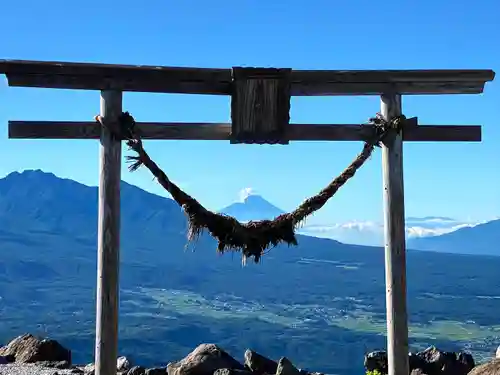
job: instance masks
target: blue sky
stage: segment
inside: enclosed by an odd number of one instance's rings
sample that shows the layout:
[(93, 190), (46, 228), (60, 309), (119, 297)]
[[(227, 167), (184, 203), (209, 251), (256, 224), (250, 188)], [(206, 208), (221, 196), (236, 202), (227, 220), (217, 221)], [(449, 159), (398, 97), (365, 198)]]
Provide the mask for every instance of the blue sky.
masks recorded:
[[(88, 0), (79, 2), (57, 0), (19, 1), (2, 3), (2, 21), (0, 25), (0, 58), (228, 68), (232, 66), (269, 66), (302, 69), (406, 69), (487, 68), (500, 72), (500, 53), (498, 48), (500, 3), (496, 0), (462, 1), (371, 1), (367, 0), (323, 1), (175, 1)], [(465, 220), (482, 220), (500, 215), (500, 85), (498, 81), (488, 84), (484, 95), (403, 97), (404, 114), (417, 117), (424, 124), (483, 124), (483, 143), (406, 143), (404, 153), (406, 211), (409, 216), (444, 215)], [(145, 146), (151, 155), (172, 178), (209, 208), (218, 209), (237, 199), (239, 190), (251, 187), (285, 210), (291, 210), (306, 197), (318, 191), (345, 167), (362, 147), (361, 142), (295, 143), (288, 146), (264, 146), (232, 145), (224, 142), (176, 141), (148, 141)], [(98, 180), (98, 141), (34, 140), (7, 140), (7, 120), (90, 120), (99, 110), (99, 92), (9, 88), (3, 76), (0, 80), (0, 176), (15, 170), (40, 169), (95, 186)], [(229, 121), (229, 97), (125, 93), (124, 106), (140, 121)], [(382, 219), (381, 155), (379, 149), (352, 181), (347, 184), (310, 223)], [(293, 122), (342, 123), (362, 123), (379, 110), (379, 98), (375, 97), (293, 98), (291, 116)], [(129, 173), (124, 162), (123, 179), (152, 192), (165, 195), (146, 170)]]

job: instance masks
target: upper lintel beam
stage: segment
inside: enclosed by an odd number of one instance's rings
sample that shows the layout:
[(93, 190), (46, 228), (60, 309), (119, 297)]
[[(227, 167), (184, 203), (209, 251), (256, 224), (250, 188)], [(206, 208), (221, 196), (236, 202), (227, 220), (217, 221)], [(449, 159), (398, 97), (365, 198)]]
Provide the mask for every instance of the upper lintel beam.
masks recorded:
[[(32, 61), (16, 60), (0, 60), (0, 74), (5, 74), (10, 86), (98, 90), (111, 89), (125, 91), (223, 95), (230, 95), (232, 91), (232, 69), (120, 65), (88, 63)], [(291, 92), (292, 96), (355, 95), (380, 95), (387, 92), (395, 92), (406, 95), (419, 94), (474, 94), (483, 92), (485, 83), (494, 79), (495, 73), (491, 70), (355, 70), (350, 71), (332, 70), (292, 70), (291, 75)]]

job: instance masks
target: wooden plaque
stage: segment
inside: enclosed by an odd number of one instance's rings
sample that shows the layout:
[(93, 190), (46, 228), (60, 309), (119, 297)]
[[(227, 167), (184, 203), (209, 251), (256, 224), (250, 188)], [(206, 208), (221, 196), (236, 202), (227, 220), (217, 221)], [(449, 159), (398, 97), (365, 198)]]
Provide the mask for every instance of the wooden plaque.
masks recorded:
[(232, 121), (230, 143), (263, 144), (289, 144), (286, 132), (289, 122), (291, 82), (290, 77), (291, 69), (261, 68), (247, 68), (235, 67), (232, 71), (233, 82), (231, 102), (231, 117)]

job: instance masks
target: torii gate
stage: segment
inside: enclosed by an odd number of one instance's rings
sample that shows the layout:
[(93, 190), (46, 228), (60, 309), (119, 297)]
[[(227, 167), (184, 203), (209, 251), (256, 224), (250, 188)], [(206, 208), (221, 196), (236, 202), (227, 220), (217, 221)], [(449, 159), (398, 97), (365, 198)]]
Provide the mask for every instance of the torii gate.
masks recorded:
[[(107, 122), (114, 123), (122, 112), (122, 95), (123, 91), (223, 95), (232, 95), (232, 124), (214, 123), (137, 123), (142, 139), (199, 140), (229, 140), (233, 143), (254, 143), (248, 139), (259, 134), (263, 137), (256, 143), (288, 143), (288, 141), (366, 141), (374, 131), (369, 126), (346, 124), (289, 124), (290, 96), (381, 95), (381, 115), (388, 120), (402, 113), (401, 96), (424, 94), (482, 94), (486, 82), (494, 79), (495, 73), (491, 70), (413, 70), (357, 71), (269, 69), (242, 68), (224, 69), (117, 65), (82, 63), (0, 60), (0, 74), (6, 74), (9, 86), (101, 90), (101, 115)], [(95, 361), (95, 375), (115, 375), (118, 341), (118, 294), (120, 211), (121, 141), (112, 136), (109, 130), (95, 122), (9, 121), (9, 138), (74, 139), (101, 139), (99, 197), (97, 295)], [(401, 134), (394, 134), (382, 144), (382, 155), (384, 202), (387, 335), (389, 375), (408, 375), (408, 329), (406, 299), (405, 221), (403, 171), (403, 141), (481, 141), (481, 126), (454, 126), (418, 125), (417, 118), (408, 120)], [(248, 101), (246, 110), (234, 111), (243, 101)]]

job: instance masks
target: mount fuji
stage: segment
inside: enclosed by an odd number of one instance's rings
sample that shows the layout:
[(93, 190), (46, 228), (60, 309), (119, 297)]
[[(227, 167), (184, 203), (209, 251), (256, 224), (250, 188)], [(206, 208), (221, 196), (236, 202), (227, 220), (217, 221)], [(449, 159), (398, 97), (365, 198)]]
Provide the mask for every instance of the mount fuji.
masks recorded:
[(241, 197), (241, 201), (232, 204), (222, 209), (220, 213), (232, 216), (241, 222), (244, 222), (260, 220), (271, 220), (286, 212), (272, 204), (266, 200), (261, 196), (254, 193), (249, 192)]

